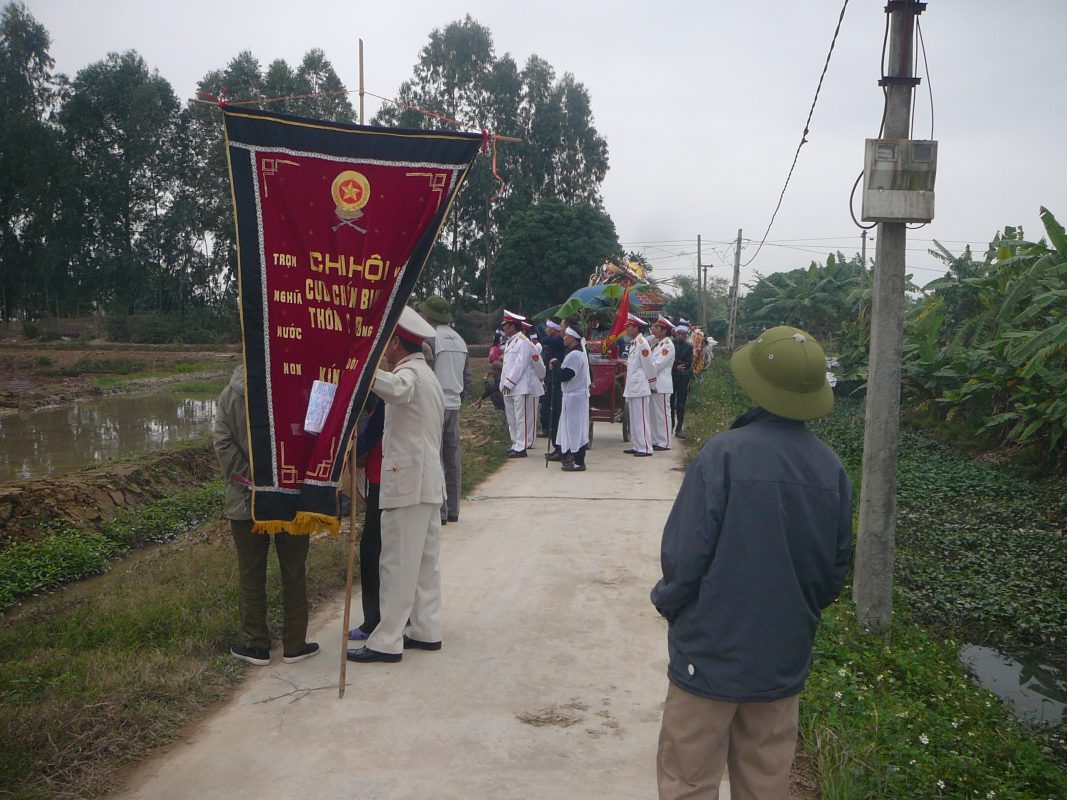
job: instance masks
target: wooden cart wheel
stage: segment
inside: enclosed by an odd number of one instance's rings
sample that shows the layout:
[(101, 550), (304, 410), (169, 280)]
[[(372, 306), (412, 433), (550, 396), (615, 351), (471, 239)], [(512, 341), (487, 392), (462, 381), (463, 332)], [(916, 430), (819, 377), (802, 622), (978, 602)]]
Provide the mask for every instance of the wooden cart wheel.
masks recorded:
[(630, 421), (628, 409), (628, 406), (624, 405), (621, 417), (623, 442), (630, 442)]

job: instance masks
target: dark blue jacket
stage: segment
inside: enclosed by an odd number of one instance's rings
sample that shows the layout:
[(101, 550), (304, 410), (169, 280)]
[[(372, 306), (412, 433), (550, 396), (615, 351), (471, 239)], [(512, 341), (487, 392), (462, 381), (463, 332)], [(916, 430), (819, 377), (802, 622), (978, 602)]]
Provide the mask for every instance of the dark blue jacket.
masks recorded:
[(664, 529), (661, 551), (663, 577), (650, 593), (653, 604), (668, 621), (669, 679), (680, 688), (703, 697), (731, 702), (770, 701), (800, 693), (810, 668), (815, 630), (823, 609), (839, 596), (851, 562), (852, 486), (836, 454), (802, 424), (756, 408), (735, 421), (735, 427), (710, 439), (689, 469)]

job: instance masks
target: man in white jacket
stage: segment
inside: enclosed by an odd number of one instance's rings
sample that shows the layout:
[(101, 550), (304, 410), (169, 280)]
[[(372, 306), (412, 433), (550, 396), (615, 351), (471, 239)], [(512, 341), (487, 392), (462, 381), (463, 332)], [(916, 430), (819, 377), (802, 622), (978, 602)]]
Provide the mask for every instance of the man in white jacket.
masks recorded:
[(670, 335), (675, 325), (668, 318), (661, 315), (651, 326), (654, 341), (652, 351), (652, 363), (657, 375), (656, 386), (658, 391), (650, 400), (650, 423), (652, 434), (653, 451), (671, 450), (671, 418), (670, 409), (673, 386), (672, 371), (675, 359), (675, 347)]
[(508, 458), (526, 458), (526, 450), (534, 445), (536, 433), (536, 400), (545, 392), (535, 368), (541, 357), (522, 330), (523, 316), (505, 309), (502, 326), (506, 336), (500, 385), (501, 392), (504, 398), (511, 442), (511, 446), (507, 454)]
[(657, 374), (652, 362), (652, 352), (651, 345), (641, 331), (645, 324), (644, 320), (630, 312), (626, 326), (629, 342), (626, 382), (624, 389), (624, 397), (627, 402), (631, 439), (633, 446), (623, 451), (636, 457), (647, 457), (653, 455), (653, 445), (650, 424), (650, 400), (657, 391)]
[[(446, 496), (440, 449), (444, 412), (442, 387), (420, 350), (424, 340), (434, 334), (434, 329), (413, 310), (405, 306), (396, 328), (385, 349), (385, 357), (392, 366), (392, 371), (376, 370), (372, 391), (385, 401), (382, 473), (380, 492), (382, 550), (379, 563), (381, 620), (362, 649), (347, 651), (348, 660), (359, 663), (402, 661), (403, 649), (441, 650), (442, 633), (440, 555), (440, 508)], [(410, 637), (403, 634), (409, 619), (412, 627)]]

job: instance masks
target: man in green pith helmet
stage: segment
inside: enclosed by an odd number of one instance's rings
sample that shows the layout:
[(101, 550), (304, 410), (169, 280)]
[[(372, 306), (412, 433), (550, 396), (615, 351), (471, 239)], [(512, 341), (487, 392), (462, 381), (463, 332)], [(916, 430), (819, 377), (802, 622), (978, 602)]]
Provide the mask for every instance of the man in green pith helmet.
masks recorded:
[(786, 798), (798, 727), (798, 698), (811, 666), (814, 635), (821, 613), (840, 593), (851, 562), (852, 485), (837, 455), (805, 427), (805, 422), (827, 415), (833, 406), (832, 388), (827, 384), (824, 351), (809, 334), (789, 326), (771, 328), (734, 353), (730, 367), (753, 406), (726, 431), (709, 440), (689, 469), (664, 529), (661, 551), (663, 576), (650, 593), (654, 606), (668, 621), (669, 683), (660, 736), (657, 767), (660, 798), (717, 798), (724, 766), (728, 767), (732, 798)]

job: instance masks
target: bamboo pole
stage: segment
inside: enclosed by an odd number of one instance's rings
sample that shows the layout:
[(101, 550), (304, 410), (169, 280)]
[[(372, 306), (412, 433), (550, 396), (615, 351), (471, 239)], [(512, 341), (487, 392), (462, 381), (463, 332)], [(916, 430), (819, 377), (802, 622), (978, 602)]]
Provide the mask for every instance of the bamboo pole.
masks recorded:
[(354, 445), (350, 443), (346, 456), (349, 461), (350, 482), (349, 486), (350, 506), (350, 515), (349, 520), (350, 526), (348, 538), (349, 549), (347, 563), (346, 585), (344, 606), (339, 683), (339, 699), (343, 699), (345, 693), (346, 683), (348, 636), (349, 629), (356, 542), (355, 538), (356, 516), (356, 470), (350, 459), (353, 455)]
[(358, 39), (359, 47), (358, 46), (359, 55), (359, 121), (361, 125), (365, 124), (364, 105), (365, 90), (364, 79), (364, 54), (363, 39)]

